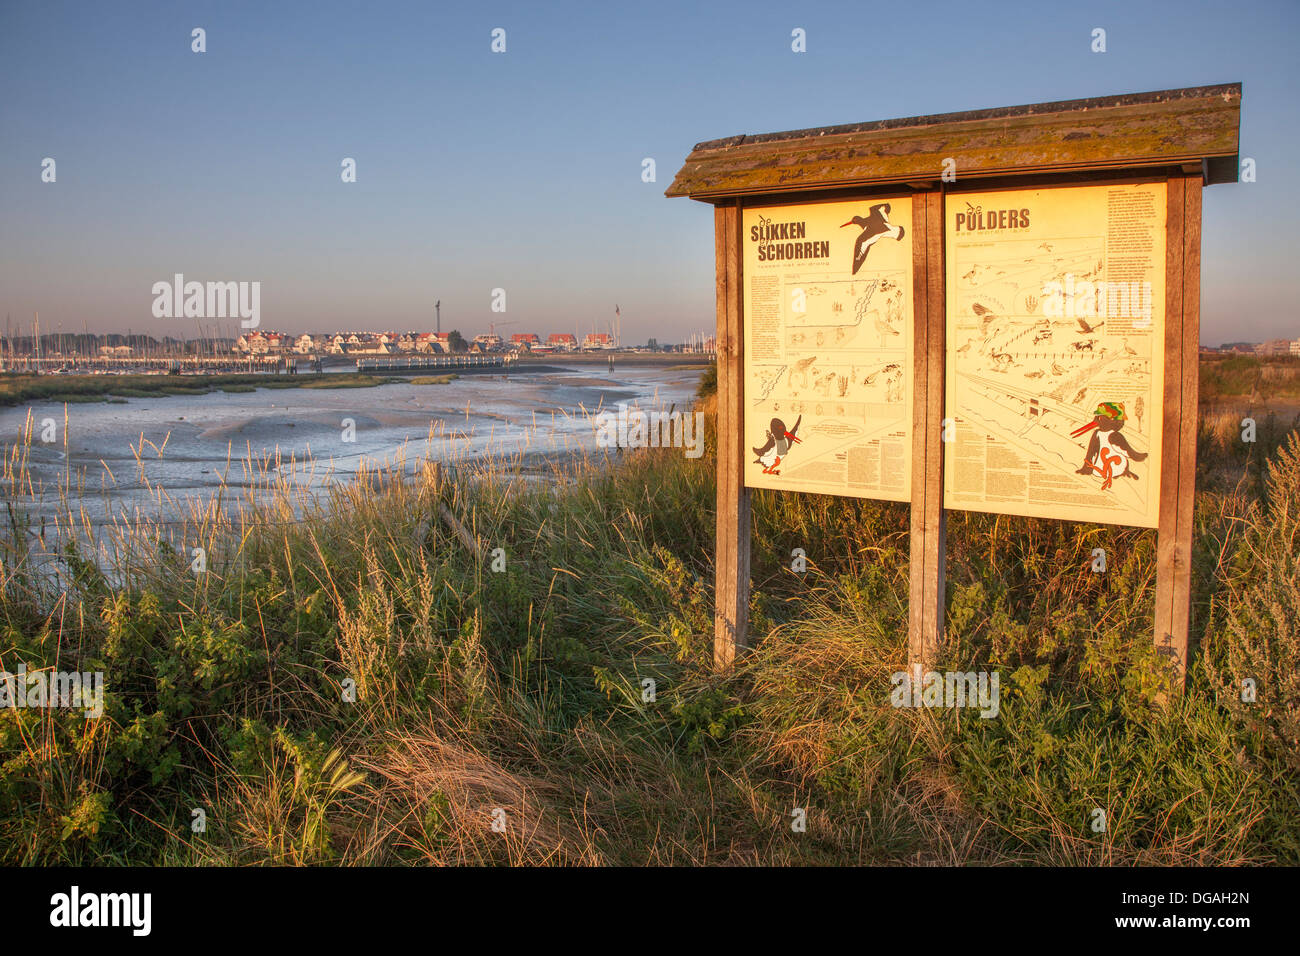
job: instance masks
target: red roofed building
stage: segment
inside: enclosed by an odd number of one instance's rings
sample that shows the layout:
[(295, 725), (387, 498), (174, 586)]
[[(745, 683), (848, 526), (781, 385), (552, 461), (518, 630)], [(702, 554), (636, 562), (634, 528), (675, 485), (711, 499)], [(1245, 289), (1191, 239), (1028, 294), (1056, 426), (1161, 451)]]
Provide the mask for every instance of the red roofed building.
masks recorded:
[(577, 341), (575, 335), (564, 333), (552, 334), (548, 336), (547, 345), (559, 350), (573, 350), (577, 348)]

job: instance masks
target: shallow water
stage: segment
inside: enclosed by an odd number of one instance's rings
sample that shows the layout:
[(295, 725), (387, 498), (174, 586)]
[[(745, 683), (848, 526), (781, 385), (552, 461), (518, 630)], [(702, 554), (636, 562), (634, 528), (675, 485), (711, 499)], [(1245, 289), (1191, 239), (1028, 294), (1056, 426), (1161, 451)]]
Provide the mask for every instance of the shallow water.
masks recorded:
[[(57, 488), (70, 479), (72, 505), (96, 525), (122, 515), (164, 520), (205, 507), (224, 482), (227, 496), (280, 478), (305, 491), (319, 491), (333, 481), (350, 481), (360, 468), (404, 462), (408, 472), (425, 459), (466, 461), (486, 456), (591, 450), (597, 446), (591, 415), (624, 401), (647, 410), (689, 406), (702, 370), (629, 366), (609, 374), (591, 369), (466, 375), (445, 385), (394, 384), (367, 388), (313, 389), (260, 389), (253, 392), (129, 399), (122, 403), (69, 404), (65, 447), (63, 404), (41, 403), (0, 409), (0, 449), (8, 458), (30, 412), (35, 425), (27, 462), (35, 495), (4, 493), (38, 521), (61, 510)], [(42, 422), (55, 421), (55, 442), (41, 442)]]

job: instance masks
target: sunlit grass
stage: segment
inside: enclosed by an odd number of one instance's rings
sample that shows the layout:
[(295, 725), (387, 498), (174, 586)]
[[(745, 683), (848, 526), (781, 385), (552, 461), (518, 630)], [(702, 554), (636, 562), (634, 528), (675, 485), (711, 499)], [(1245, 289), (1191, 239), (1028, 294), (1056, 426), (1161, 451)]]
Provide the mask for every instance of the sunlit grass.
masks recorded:
[[(9, 863), (406, 864), (1252, 864), (1300, 862), (1300, 812), (1294, 775), (1295, 637), (1259, 635), (1273, 605), (1296, 608), (1296, 463), (1281, 416), (1252, 448), (1212, 415), (1202, 423), (1194, 553), (1193, 660), (1187, 693), (1164, 702), (1151, 644), (1155, 532), (955, 512), (949, 515), (946, 669), (999, 671), (1003, 690), (999, 716), (890, 707), (890, 675), (904, 666), (907, 618), (907, 506), (822, 496), (754, 493), (752, 652), (724, 677), (711, 671), (714, 434), (699, 460), (672, 449), (591, 453), (537, 431), (520, 445), (483, 457), (471, 434), (447, 426), (354, 474), (337, 474), (329, 461), (232, 449), (213, 496), (180, 502), (148, 482), (143, 461), (169, 452), (141, 439), (128, 473), (73, 474), (42, 488), (31, 473), (37, 424), (30, 419), (4, 454), (0, 664), (103, 670), (108, 690), (104, 720), (45, 709), (0, 710), (0, 858)], [(98, 521), (86, 500), (143, 485), (157, 509)], [(1243, 668), (1259, 675), (1261, 710), (1232, 701)], [(1089, 570), (1095, 546), (1108, 552), (1106, 575)], [(808, 572), (791, 569), (793, 548), (807, 552)], [(807, 832), (791, 831), (793, 809), (806, 810)], [(1094, 809), (1106, 811), (1107, 830), (1090, 829)], [(200, 546), (207, 570), (191, 570)]]

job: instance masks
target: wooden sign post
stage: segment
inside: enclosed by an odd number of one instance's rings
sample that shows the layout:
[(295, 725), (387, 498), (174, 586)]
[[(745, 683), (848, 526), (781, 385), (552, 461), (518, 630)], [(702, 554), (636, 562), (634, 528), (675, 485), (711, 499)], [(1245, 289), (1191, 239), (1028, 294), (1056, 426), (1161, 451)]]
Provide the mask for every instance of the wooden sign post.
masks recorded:
[(945, 509), (977, 510), (1159, 528), (1154, 640), (1181, 682), (1187, 665), (1197, 416), (1201, 187), (1237, 179), (1240, 84), (1232, 84), (722, 139), (697, 145), (667, 192), (714, 204), (717, 289), (718, 419), (715, 664), (727, 668), (748, 645), (751, 488), (838, 494), (911, 502), (909, 666), (916, 673), (931, 667), (940, 651), (944, 627)]
[(715, 209), (715, 231), (717, 318), (716, 348), (718, 368), (718, 416), (715, 617), (714, 665), (721, 669), (730, 665), (737, 654), (746, 649), (750, 582), (750, 490), (743, 484), (743, 439), (744, 397), (739, 204), (719, 204)]

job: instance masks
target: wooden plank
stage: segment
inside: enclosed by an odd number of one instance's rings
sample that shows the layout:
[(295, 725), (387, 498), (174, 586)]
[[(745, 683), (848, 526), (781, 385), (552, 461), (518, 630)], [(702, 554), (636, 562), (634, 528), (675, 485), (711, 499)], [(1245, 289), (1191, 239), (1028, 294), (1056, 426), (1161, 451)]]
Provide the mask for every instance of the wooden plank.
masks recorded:
[(722, 139), (697, 145), (665, 194), (714, 201), (726, 197), (931, 181), (938, 176), (944, 159), (952, 158), (963, 181), (980, 176), (1001, 176), (1027, 172), (1056, 175), (1084, 170), (1130, 170), (1209, 161), (1212, 173), (1234, 178), (1239, 141), (1241, 85), (1225, 85), (930, 116)]
[(744, 487), (743, 472), (743, 297), (740, 232), (741, 222), (739, 204), (715, 207), (715, 238), (718, 390), (717, 443), (717, 503), (715, 557), (715, 624), (714, 667), (725, 670), (747, 647), (750, 564), (750, 491)]
[(929, 423), (928, 385), (929, 284), (928, 231), (928, 192), (913, 196), (912, 214), (913, 254), (913, 282), (912, 429), (912, 458), (909, 532), (910, 536), (908, 670), (914, 683), (926, 668), (927, 638), (925, 612), (925, 531), (926, 475)]
[(930, 264), (928, 271), (928, 311), (929, 315), (927, 400), (929, 407), (929, 421), (926, 502), (926, 521), (929, 540), (927, 559), (925, 602), (928, 608), (926, 662), (935, 661), (943, 641), (946, 585), (946, 513), (943, 506), (945, 461), (942, 422), (946, 409), (946, 270), (944, 224), (944, 197), (940, 191), (928, 196), (927, 254)]
[(941, 421), (944, 413), (946, 313), (944, 287), (943, 198), (939, 191), (916, 194), (913, 200), (914, 340), (913, 354), (912, 479), (910, 521), (910, 582), (908, 667), (914, 681), (935, 663), (942, 640), (944, 621), (946, 559), (946, 522), (943, 507), (943, 450)]
[(1160, 479), (1160, 508), (1157, 544), (1157, 578), (1153, 637), (1158, 654), (1168, 662), (1177, 681), (1185, 674), (1186, 658), (1185, 634), (1180, 646), (1175, 625), (1175, 582), (1179, 568), (1176, 554), (1182, 483), (1181, 464), (1184, 373), (1184, 212), (1185, 199), (1184, 176), (1170, 176), (1167, 182), (1166, 271), (1166, 323), (1164, 347), (1164, 395), (1162, 443), (1162, 467)]
[(1179, 487), (1175, 534), (1171, 632), (1174, 638), (1174, 648), (1180, 662), (1180, 675), (1184, 680), (1189, 653), (1192, 553), (1195, 495), (1196, 445), (1198, 426), (1199, 386), (1200, 250), (1202, 181), (1199, 172), (1184, 178), (1182, 281), (1182, 408), (1178, 463)]

